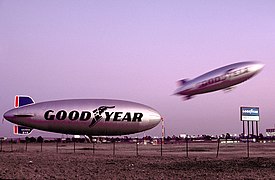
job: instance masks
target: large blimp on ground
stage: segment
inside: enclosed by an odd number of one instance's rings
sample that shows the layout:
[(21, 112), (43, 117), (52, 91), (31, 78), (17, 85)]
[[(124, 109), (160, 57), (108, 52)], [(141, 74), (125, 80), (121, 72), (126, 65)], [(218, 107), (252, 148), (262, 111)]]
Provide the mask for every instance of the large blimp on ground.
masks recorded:
[(248, 61), (246, 62), (241, 62), (232, 64), (213, 70), (195, 78), (191, 80), (185, 79), (179, 81), (179, 86), (177, 90), (176, 90), (174, 94), (184, 96), (184, 100), (187, 100), (191, 98), (195, 95), (200, 94), (211, 92), (224, 89), (225, 90), (229, 90), (234, 86), (247, 80), (259, 73), (263, 68), (264, 64), (258, 62), (252, 61)]
[(16, 96), (15, 106), (16, 108), (8, 111), (4, 114), (4, 118), (9, 121), (16, 124), (36, 129), (52, 132), (68, 134), (87, 135), (123, 135), (141, 132), (148, 130), (158, 125), (161, 119), (161, 115), (154, 109), (145, 105), (133, 102), (120, 100), (100, 99), (81, 99), (61, 100), (36, 103), (28, 96)]

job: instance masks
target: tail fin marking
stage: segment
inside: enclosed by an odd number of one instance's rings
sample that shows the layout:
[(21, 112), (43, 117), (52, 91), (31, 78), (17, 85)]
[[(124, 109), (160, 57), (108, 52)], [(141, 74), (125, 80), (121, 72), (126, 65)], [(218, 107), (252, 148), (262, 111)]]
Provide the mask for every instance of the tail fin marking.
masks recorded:
[(27, 135), (31, 133), (33, 129), (31, 128), (19, 125), (15, 125), (14, 128), (14, 134), (17, 135)]
[(187, 82), (188, 82), (189, 79), (183, 79), (181, 80), (180, 80), (176, 83), (180, 86), (183, 85)]
[(14, 107), (16, 108), (26, 105), (35, 103), (33, 99), (29, 96), (21, 95), (16, 95), (15, 98)]

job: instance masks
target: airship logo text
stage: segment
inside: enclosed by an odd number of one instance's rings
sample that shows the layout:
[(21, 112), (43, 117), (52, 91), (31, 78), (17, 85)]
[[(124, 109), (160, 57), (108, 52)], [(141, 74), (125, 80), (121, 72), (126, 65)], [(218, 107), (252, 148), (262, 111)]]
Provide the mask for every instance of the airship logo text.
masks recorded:
[(238, 69), (233, 71), (233, 70), (228, 71), (226, 74), (212, 78), (209, 79), (201, 82), (196, 85), (201, 88), (209, 85), (214, 84), (225, 81), (225, 80), (233, 78), (244, 74), (248, 72), (248, 68), (244, 68), (242, 69)]
[(143, 114), (141, 113), (136, 112), (132, 114), (129, 112), (109, 112), (105, 110), (115, 108), (115, 106), (100, 106), (100, 107), (92, 111), (92, 113), (89, 111), (84, 111), (78, 112), (80, 111), (75, 110), (68, 112), (65, 110), (60, 110), (56, 112), (53, 110), (49, 110), (44, 113), (44, 118), (47, 120), (64, 120), (67, 118), (73, 121), (77, 120), (82, 121), (92, 120), (90, 126), (89, 124), (89, 128), (95, 126), (102, 118), (103, 120), (103, 112), (105, 115), (105, 121), (118, 121), (137, 122), (141, 122), (142, 120)]

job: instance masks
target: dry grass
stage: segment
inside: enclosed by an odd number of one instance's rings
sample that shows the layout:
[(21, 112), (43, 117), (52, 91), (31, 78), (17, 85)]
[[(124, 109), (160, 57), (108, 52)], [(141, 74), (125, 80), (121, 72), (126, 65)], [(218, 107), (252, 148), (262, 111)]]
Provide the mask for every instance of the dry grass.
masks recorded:
[(275, 144), (271, 143), (264, 144), (258, 143), (251, 144), (250, 149), (250, 158), (247, 158), (246, 148), (246, 144), (241, 143), (235, 144), (221, 144), (218, 159), (216, 156), (217, 144), (213, 143), (195, 143), (189, 144), (189, 158), (186, 157), (185, 148), (185, 144), (172, 144), (163, 146), (163, 156), (160, 156), (160, 145), (138, 145), (138, 157), (136, 150), (136, 144), (128, 144), (116, 143), (115, 148), (115, 156), (113, 156), (113, 144), (96, 144), (94, 154), (92, 144), (76, 144), (76, 151), (74, 152), (73, 143), (65, 144), (59, 144), (58, 154), (56, 150), (56, 144), (52, 143), (45, 143), (41, 152), (40, 144), (28, 144), (27, 151), (25, 144), (13, 144), (13, 146), (6, 144), (3, 145), (3, 150), (0, 154), (1, 159), (0, 164), (0, 179), (275, 179)]

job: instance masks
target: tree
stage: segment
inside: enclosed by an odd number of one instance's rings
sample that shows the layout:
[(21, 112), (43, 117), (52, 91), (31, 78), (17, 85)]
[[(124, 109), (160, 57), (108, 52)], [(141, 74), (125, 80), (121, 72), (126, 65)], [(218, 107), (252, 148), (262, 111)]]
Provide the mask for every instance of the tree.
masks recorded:
[(45, 141), (44, 140), (40, 135), (37, 139), (37, 142), (41, 143)]

